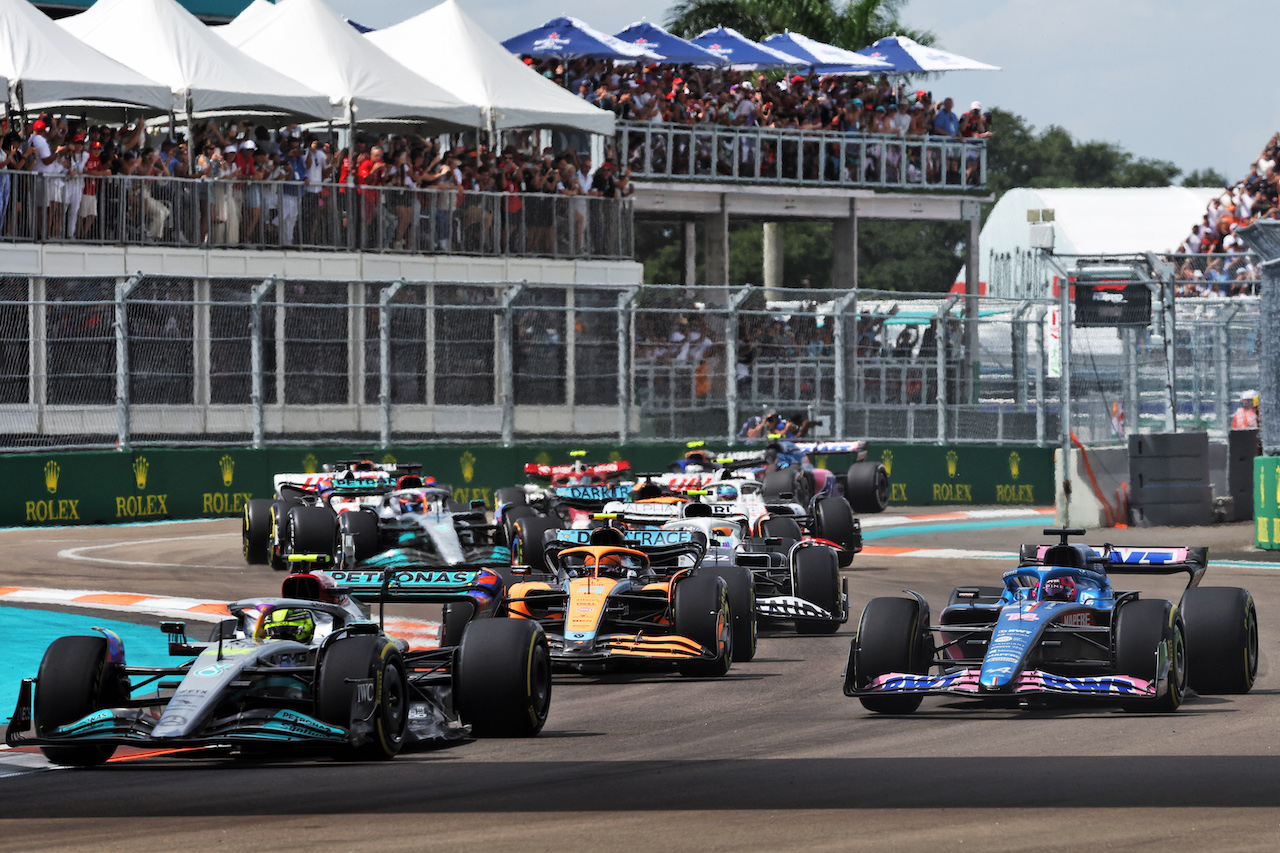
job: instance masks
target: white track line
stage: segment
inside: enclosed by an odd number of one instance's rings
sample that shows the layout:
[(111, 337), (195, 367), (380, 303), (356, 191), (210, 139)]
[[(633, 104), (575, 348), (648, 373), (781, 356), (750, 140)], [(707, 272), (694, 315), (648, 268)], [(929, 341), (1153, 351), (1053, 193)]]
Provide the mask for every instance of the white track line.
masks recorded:
[(240, 533), (218, 533), (187, 536), (132, 540), (65, 549), (58, 552), (57, 556), (63, 559), (134, 567), (197, 568), (220, 569), (228, 570), (242, 568), (241, 566), (214, 565), (126, 560), (121, 560), (89, 555), (85, 552), (122, 547), (172, 542), (235, 537), (240, 538)]

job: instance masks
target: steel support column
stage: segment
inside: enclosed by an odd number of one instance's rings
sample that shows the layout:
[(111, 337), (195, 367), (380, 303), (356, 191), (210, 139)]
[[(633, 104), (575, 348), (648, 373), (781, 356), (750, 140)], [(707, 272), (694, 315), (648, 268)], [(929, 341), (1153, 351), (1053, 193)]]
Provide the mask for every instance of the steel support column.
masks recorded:
[(499, 403), (501, 407), (501, 438), (503, 446), (511, 446), (514, 442), (514, 407), (514, 364), (513, 303), (526, 288), (526, 283), (522, 282), (504, 290), (501, 299), (500, 326), (501, 346), (500, 350), (501, 366), (498, 378), (499, 382)]
[(268, 293), (276, 288), (276, 278), (270, 277), (255, 286), (251, 294), (250, 313), (250, 342), (251, 404), (253, 428), (252, 447), (262, 448), (264, 441), (263, 360), (262, 303)]
[(130, 378), (126, 300), (143, 278), (140, 273), (118, 282), (115, 289), (116, 384), (117, 430), (117, 449), (123, 451), (130, 450)]
[(391, 409), (391, 337), (389, 304), (403, 288), (406, 282), (402, 279), (383, 288), (379, 294), (378, 320), (379, 324), (379, 370), (380, 382), (379, 386), (380, 420), (380, 447), (384, 449), (390, 447), (392, 426)]

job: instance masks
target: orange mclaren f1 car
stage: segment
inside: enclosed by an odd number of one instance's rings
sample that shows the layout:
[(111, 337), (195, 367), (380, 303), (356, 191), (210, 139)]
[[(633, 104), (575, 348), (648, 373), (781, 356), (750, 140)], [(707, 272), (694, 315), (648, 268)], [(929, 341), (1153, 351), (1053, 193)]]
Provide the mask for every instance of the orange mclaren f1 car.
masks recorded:
[(560, 530), (545, 544), (547, 563), (555, 573), (535, 575), (529, 567), (519, 567), (506, 595), (505, 608), (510, 617), (533, 619), (542, 624), (549, 641), (553, 665), (585, 671), (602, 671), (621, 666), (673, 666), (684, 675), (715, 676), (726, 674), (733, 660), (749, 660), (754, 656), (756, 635), (753, 579), (749, 569), (736, 566), (702, 567), (708, 543), (703, 535), (695, 530), (626, 530), (607, 527), (588, 530)]

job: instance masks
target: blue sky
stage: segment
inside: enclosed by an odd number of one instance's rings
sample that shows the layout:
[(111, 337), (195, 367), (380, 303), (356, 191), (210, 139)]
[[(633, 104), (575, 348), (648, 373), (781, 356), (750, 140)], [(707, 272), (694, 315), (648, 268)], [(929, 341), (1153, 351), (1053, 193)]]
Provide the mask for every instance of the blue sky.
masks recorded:
[[(1003, 67), (1001, 72), (955, 72), (922, 83), (939, 97), (951, 96), (965, 108), (973, 99), (1020, 114), (1038, 128), (1058, 123), (1078, 138), (1115, 141), (1138, 156), (1170, 160), (1185, 171), (1211, 166), (1234, 180), (1242, 177), (1269, 137), (1279, 128), (1280, 78), (1264, 73), (1269, 66), (1268, 42), (1263, 37), (1278, 7), (1263, 0), (1227, 0), (1214, 4), (1172, 0), (909, 0), (901, 16), (910, 26), (934, 31), (942, 48)], [(668, 0), (593, 2), (585, 0), (460, 0), (463, 9), (501, 40), (563, 14), (573, 15), (613, 33), (643, 17), (661, 23), (670, 4)], [(436, 5), (437, 0), (330, 0), (341, 12), (371, 26), (385, 26)], [(1260, 32), (1255, 45), (1246, 41), (1249, 32)]]

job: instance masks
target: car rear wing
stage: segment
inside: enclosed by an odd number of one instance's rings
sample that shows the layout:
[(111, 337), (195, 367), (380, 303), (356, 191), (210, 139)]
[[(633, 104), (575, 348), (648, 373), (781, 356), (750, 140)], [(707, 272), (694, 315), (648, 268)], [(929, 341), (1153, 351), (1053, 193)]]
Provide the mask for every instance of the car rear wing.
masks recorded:
[(526, 475), (537, 479), (550, 480), (558, 476), (583, 476), (601, 477), (607, 480), (616, 478), (630, 471), (630, 464), (625, 460), (616, 461), (584, 466), (576, 469), (573, 464), (561, 465), (546, 465), (535, 463), (525, 463), (524, 470)]
[(852, 454), (856, 457), (856, 461), (864, 461), (867, 455), (867, 442), (863, 441), (842, 442), (828, 441), (820, 442), (794, 442), (796, 449), (811, 454)]
[(474, 598), (474, 594), (496, 595), (503, 585), (501, 576), (491, 569), (474, 566), (433, 567), (424, 565), (398, 567), (384, 570), (375, 568), (327, 569), (326, 573), (333, 578), (339, 591), (347, 593), (364, 603), (448, 603), (464, 598)]
[[(642, 552), (649, 556), (653, 566), (662, 565), (683, 555), (692, 556), (699, 563), (705, 555), (708, 545), (707, 538), (701, 531), (688, 529), (669, 530), (657, 528), (630, 530), (619, 530), (623, 537), (622, 546)], [(590, 545), (597, 529), (567, 529), (554, 531), (554, 537), (548, 539), (544, 547), (547, 557), (554, 561), (556, 555), (562, 550)]]
[(589, 485), (581, 486), (554, 487), (549, 494), (563, 504), (585, 509), (592, 508), (599, 508), (612, 501), (627, 501), (631, 496), (631, 487), (622, 485)]
[[(1105, 543), (1099, 546), (1089, 546), (1098, 556), (1090, 559), (1088, 568), (1108, 574), (1155, 575), (1167, 575), (1185, 573), (1189, 576), (1188, 588), (1197, 586), (1208, 568), (1207, 547), (1119, 546)], [(1056, 545), (1036, 544), (1025, 544), (1020, 547), (1019, 566), (1036, 566), (1043, 565), (1050, 549), (1061, 547)]]

